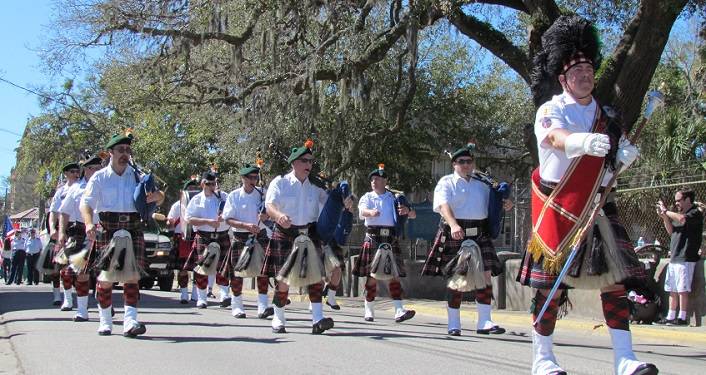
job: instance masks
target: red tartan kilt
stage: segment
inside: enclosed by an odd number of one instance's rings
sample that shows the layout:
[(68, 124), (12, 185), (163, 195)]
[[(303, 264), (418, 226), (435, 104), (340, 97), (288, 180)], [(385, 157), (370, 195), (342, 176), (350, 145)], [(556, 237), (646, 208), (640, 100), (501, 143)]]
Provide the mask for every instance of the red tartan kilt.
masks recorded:
[[(126, 222), (110, 221), (101, 219), (101, 225), (103, 229), (102, 235), (97, 237), (96, 245), (99, 253), (101, 253), (106, 250), (115, 232), (121, 229), (124, 229), (131, 233), (134, 255), (140, 272), (143, 273), (146, 267), (145, 248), (144, 236), (141, 222), (139, 219), (135, 220), (131, 220)], [(136, 212), (129, 215), (137, 216)], [(102, 270), (96, 270), (96, 272), (100, 272)]]
[[(643, 284), (648, 276), (642, 264), (635, 253), (629, 235), (620, 221), (614, 203), (609, 203), (604, 206), (604, 212), (609, 220), (618, 250), (623, 256), (629, 266), (625, 268), (628, 277), (622, 283), (629, 288)], [(555, 283), (557, 275), (553, 275), (546, 272), (543, 267), (543, 257), (535, 262), (531, 254), (525, 250), (523, 254), (522, 263), (516, 279), (519, 282), (523, 285), (539, 289), (551, 289)], [(568, 289), (569, 287), (562, 283), (560, 289)], [(570, 271), (566, 277), (580, 277), (581, 275), (572, 276)], [(580, 247), (585, 248), (586, 241), (584, 241)], [(599, 228), (595, 227), (594, 236)], [(577, 256), (575, 262), (581, 257)]]
[[(261, 274), (270, 277), (276, 277), (279, 271), (286, 261), (291, 252), (293, 243), (295, 239), (299, 234), (297, 229), (291, 228), (286, 230), (289, 234), (285, 233), (281, 227), (277, 226), (265, 250), (265, 257), (263, 267)], [(322, 250), (318, 234), (316, 233), (314, 224), (309, 224), (308, 234), (320, 255), (322, 254)]]
[[(463, 240), (455, 240), (451, 238), (448, 226), (442, 226), (438, 231), (423, 268), (421, 274), (427, 276), (444, 276), (443, 269), (453, 258), (457, 253), (461, 246)], [(475, 241), (480, 247), (485, 271), (490, 271), (493, 277), (503, 273), (503, 267), (496, 253), (490, 237), (486, 233), (481, 235), (467, 238)], [(442, 236), (445, 237), (445, 241), (441, 242)]]
[(355, 262), (352, 271), (352, 275), (360, 277), (366, 277), (370, 276), (370, 268), (380, 243), (389, 243), (395, 256), (396, 262), (400, 273), (400, 277), (406, 277), (406, 269), (403, 261), (398, 239), (396, 236), (383, 236), (366, 234), (365, 239), (361, 247), (361, 251)]
[(220, 232), (213, 238), (208, 235), (204, 235), (200, 233), (196, 233), (196, 247), (193, 255), (194, 261), (200, 259), (204, 250), (208, 245), (209, 243), (214, 242), (218, 243), (220, 247), (220, 254), (218, 262), (218, 269), (220, 270), (227, 257), (228, 257), (231, 251), (231, 242), (227, 231)]

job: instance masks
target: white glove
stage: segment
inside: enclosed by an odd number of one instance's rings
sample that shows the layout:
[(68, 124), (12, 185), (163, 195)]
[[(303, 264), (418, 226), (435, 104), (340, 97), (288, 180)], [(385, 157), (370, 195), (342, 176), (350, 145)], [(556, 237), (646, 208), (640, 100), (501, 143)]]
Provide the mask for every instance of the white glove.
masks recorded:
[(572, 133), (564, 140), (564, 149), (568, 158), (574, 158), (583, 155), (588, 155), (602, 157), (606, 155), (610, 149), (610, 141), (608, 135), (597, 133)]
[(629, 141), (623, 139), (620, 143), (617, 153), (617, 161), (622, 163), (622, 167), (620, 171), (621, 173), (625, 170), (636, 160), (639, 155), (639, 151), (636, 146), (632, 145)]

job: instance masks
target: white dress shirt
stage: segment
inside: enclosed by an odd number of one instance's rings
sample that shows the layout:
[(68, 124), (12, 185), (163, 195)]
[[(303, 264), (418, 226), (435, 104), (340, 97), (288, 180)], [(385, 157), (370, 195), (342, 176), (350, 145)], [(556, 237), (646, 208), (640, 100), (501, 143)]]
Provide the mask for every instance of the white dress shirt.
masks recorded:
[[(169, 220), (175, 220), (177, 219), (182, 220), (181, 215), (181, 202), (179, 201), (174, 202), (171, 207), (167, 216), (168, 221)], [(174, 230), (175, 235), (176, 234), (183, 234), (182, 226), (177, 223), (176, 224)]]
[[(185, 220), (189, 221), (191, 218), (210, 219), (217, 219), (219, 208), (221, 201), (226, 199), (225, 193), (219, 192), (211, 195), (207, 197), (202, 191), (191, 199), (186, 209)], [(219, 223), (218, 229), (209, 225), (193, 226), (194, 231), (213, 232), (218, 232), (227, 231), (230, 227), (224, 220)], [(220, 198), (215, 195), (220, 193)]]
[[(68, 190), (59, 208), (58, 212), (64, 214), (69, 215), (69, 221), (73, 222), (77, 221), (83, 223), (84, 221), (80, 212), (79, 208), (82, 197), (88, 183), (85, 179), (81, 179), (78, 183), (73, 184)], [(93, 220), (93, 224), (97, 224), (99, 220), (98, 214), (94, 211)]]
[(441, 178), (435, 187), (433, 201), (433, 211), (439, 213), (441, 204), (448, 204), (450, 207), (456, 219), (471, 220), (479, 220), (486, 219), (488, 215), (489, 191), (489, 186), (482, 182), (472, 178), (468, 181), (455, 172)]
[(297, 179), (293, 171), (283, 176), (278, 176), (272, 180), (266, 195), (266, 204), (272, 204), (281, 212), (289, 217), (293, 225), (300, 226), (308, 224), (317, 221), (320, 213), (327, 198), (327, 193), (322, 189), (310, 183), (308, 178), (302, 183)]
[(76, 184), (76, 183), (69, 185), (68, 182), (58, 187), (53, 197), (49, 208), (49, 212), (53, 212), (58, 213), (61, 204), (66, 195), (69, 188)]
[[(260, 207), (264, 202), (264, 195), (267, 191), (258, 192), (255, 188), (249, 194), (241, 187), (228, 194), (223, 214), (223, 219), (234, 219), (238, 221), (251, 224), (255, 224), (258, 222), (258, 218)], [(234, 228), (235, 231), (240, 232), (248, 232), (247, 230), (239, 228)], [(260, 223), (260, 228), (265, 228), (264, 224)]]
[(134, 202), (133, 195), (137, 182), (135, 176), (135, 170), (128, 165), (122, 175), (118, 175), (113, 169), (111, 165), (109, 165), (94, 173), (88, 182), (81, 201), (81, 205), (86, 205), (92, 208), (96, 213), (105, 212), (128, 213), (137, 212)]
[[(391, 192), (387, 191), (380, 195), (379, 195), (374, 191), (369, 191), (360, 198), (358, 206), (359, 210), (359, 218), (365, 220), (365, 227), (376, 226), (385, 226), (390, 227), (395, 226), (395, 197)], [(362, 216), (362, 210), (364, 209), (368, 210), (377, 209), (380, 213), (380, 215), (376, 217), (366, 217)]]
[[(554, 96), (551, 100), (543, 104), (537, 111), (534, 129), (537, 140), (540, 165), (540, 177), (544, 180), (551, 182), (559, 182), (568, 168), (572, 160), (567, 157), (565, 151), (553, 148), (546, 138), (553, 129), (565, 129), (572, 133), (584, 133), (591, 132), (597, 111), (597, 103), (593, 99), (589, 105), (582, 105), (576, 102), (573, 97), (566, 93)], [(603, 180), (602, 186), (606, 186), (613, 174), (607, 170)]]
[(34, 238), (28, 237), (25, 244), (26, 250), (28, 255), (32, 255), (40, 253), (43, 247), (40, 239), (36, 237)]

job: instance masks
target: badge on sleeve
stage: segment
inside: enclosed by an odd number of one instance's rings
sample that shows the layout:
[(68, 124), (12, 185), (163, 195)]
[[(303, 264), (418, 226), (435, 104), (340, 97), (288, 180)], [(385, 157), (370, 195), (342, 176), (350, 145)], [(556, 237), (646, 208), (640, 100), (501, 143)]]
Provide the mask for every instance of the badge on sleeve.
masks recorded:
[(541, 121), (541, 123), (542, 127), (546, 129), (547, 128), (551, 127), (552, 123), (551, 119), (548, 117), (543, 117)]

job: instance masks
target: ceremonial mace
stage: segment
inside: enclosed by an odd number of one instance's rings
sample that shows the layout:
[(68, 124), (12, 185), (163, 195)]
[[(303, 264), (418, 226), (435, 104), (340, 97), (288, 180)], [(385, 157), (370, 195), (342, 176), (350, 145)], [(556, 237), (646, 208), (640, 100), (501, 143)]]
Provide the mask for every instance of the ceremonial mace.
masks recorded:
[[(569, 270), (578, 252), (580, 246), (589, 231), (593, 226), (598, 215), (607, 199), (608, 194), (602, 194), (599, 202), (594, 209), (586, 224), (580, 229), (578, 241), (572, 248), (568, 257), (552, 288), (546, 297), (546, 299), (536, 319), (533, 323), (535, 327), (543, 316), (562, 282)], [(647, 104), (641, 121), (632, 136), (627, 139), (632, 145), (639, 137), (642, 130), (651, 117), (655, 110), (664, 105), (664, 97), (661, 92), (655, 90), (647, 92)], [(613, 175), (606, 186), (605, 191), (610, 191), (615, 184), (621, 168), (623, 164), (619, 162)]]

